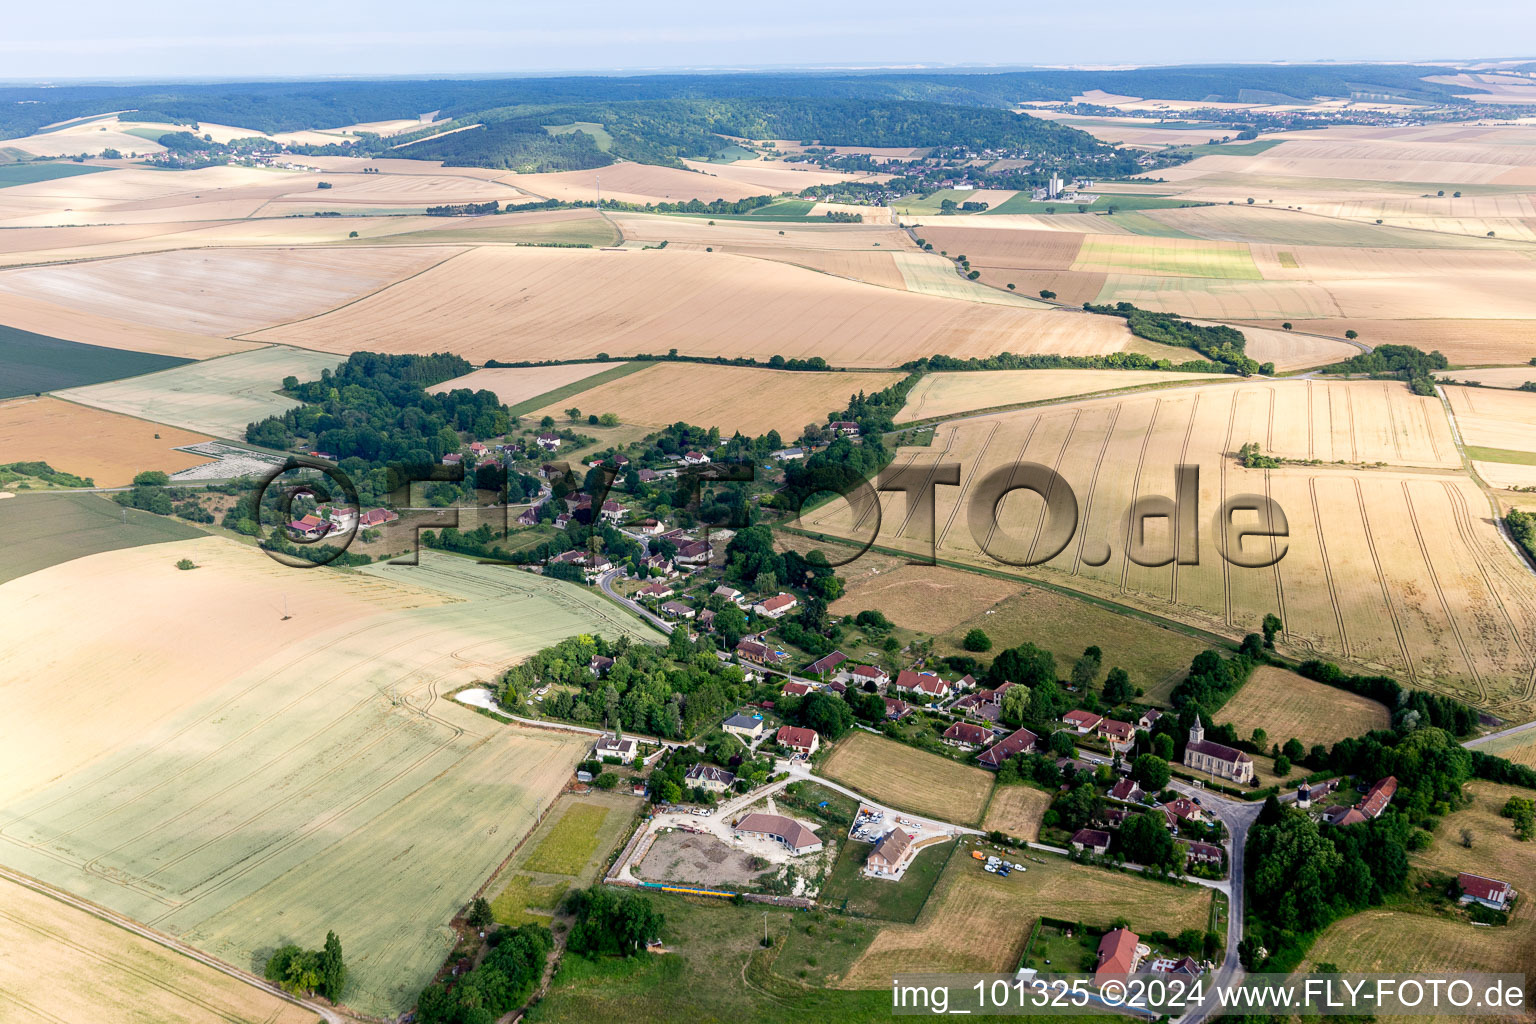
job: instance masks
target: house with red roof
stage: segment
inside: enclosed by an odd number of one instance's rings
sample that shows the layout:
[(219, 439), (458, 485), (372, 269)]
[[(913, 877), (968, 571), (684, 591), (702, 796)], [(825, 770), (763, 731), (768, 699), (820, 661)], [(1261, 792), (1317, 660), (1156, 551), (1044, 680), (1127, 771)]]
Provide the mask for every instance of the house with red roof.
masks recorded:
[(1027, 728), (1020, 728), (978, 755), (978, 761), (984, 768), (998, 769), (1011, 757), (1031, 750), (1037, 742), (1038, 736)]
[(1097, 953), (1097, 965), (1095, 969), (1095, 984), (1101, 987), (1108, 981), (1135, 973), (1140, 961), (1138, 950), (1140, 943), (1139, 936), (1122, 927), (1106, 933), (1100, 940)]
[(1459, 873), (1457, 879), (1457, 885), (1461, 892), (1459, 902), (1464, 905), (1474, 902), (1493, 910), (1508, 911), (1508, 901), (1518, 893), (1506, 882), (1468, 873)]
[(923, 694), (931, 698), (941, 698), (949, 695), (951, 691), (950, 684), (933, 673), (920, 673), (909, 670), (901, 670), (893, 686), (896, 690)]
[(1103, 721), (1103, 717), (1090, 712), (1079, 709), (1073, 709), (1062, 716), (1063, 723), (1072, 728), (1080, 735), (1086, 735), (1095, 731), (1099, 725)]
[(796, 681), (789, 681), (784, 684), (782, 690), (784, 694), (794, 696), (805, 696), (811, 692), (811, 688), (807, 683)]
[(1398, 780), (1393, 776), (1389, 776), (1376, 782), (1367, 792), (1363, 800), (1357, 805), (1366, 817), (1372, 819), (1378, 818), (1390, 803), (1398, 789)]
[(813, 729), (789, 726), (783, 726), (778, 729), (775, 739), (778, 744), (807, 756), (813, 755), (819, 745), (819, 736)]
[(1128, 752), (1134, 744), (1135, 727), (1129, 723), (1108, 719), (1102, 719), (1098, 726), (1098, 733), (1107, 740), (1112, 750), (1118, 753)]
[(752, 610), (756, 613), (772, 619), (780, 619), (798, 604), (798, 600), (793, 594), (780, 593), (755, 604)]
[(969, 751), (991, 741), (993, 735), (990, 729), (968, 722), (955, 722), (942, 735), (943, 742)]
[(1122, 778), (1113, 785), (1108, 793), (1110, 798), (1125, 802), (1135, 801), (1143, 794), (1139, 785), (1135, 780), (1128, 778)]

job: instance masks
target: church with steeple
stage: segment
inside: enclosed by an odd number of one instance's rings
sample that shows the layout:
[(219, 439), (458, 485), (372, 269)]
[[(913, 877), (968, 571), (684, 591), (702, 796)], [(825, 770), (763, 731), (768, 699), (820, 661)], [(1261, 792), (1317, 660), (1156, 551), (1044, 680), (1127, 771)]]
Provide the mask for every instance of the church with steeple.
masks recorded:
[(1254, 776), (1254, 762), (1248, 754), (1223, 744), (1205, 740), (1202, 721), (1197, 716), (1191, 727), (1182, 763), (1187, 767), (1242, 784), (1250, 782)]

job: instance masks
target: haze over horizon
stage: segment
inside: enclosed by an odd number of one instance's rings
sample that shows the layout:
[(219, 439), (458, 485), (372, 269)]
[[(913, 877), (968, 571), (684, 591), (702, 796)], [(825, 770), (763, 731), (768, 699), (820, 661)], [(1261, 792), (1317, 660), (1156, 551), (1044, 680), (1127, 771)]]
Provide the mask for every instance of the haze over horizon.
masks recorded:
[(543, 9), (512, 10), (489, 0), (445, 0), (428, 10), (399, 0), (379, 0), (374, 4), (273, 2), (237, 11), (183, 0), (134, 7), (89, 0), (66, 8), (20, 7), (7, 13), (8, 37), (0, 41), (4, 80), (138, 79), (530, 74), (782, 67), (895, 67), (925, 65), (1090, 65), (1340, 61), (1427, 61), (1491, 57), (1488, 39), (1536, 39), (1536, 6), (1516, 0), (1469, 0), (1449, 19), (1443, 6), (1416, 0), (1400, 4), (1390, 20), (1369, 8), (1312, 0), (1300, 0), (1281, 13), (1197, 0), (1170, 6), (1111, 0), (1083, 8), (1021, 11), (1017, 5), (985, 0), (957, 14), (907, 0), (880, 5), (867, 14), (795, 0), (756, 16), (699, 0), (680, 0), (645, 12), (608, 0), (580, 0)]

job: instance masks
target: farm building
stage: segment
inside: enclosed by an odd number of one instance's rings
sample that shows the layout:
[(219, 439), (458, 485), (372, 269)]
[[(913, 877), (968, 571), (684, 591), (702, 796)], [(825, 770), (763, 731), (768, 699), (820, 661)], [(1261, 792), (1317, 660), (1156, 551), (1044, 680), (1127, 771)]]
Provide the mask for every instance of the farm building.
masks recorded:
[(742, 817), (734, 826), (736, 832), (740, 835), (767, 837), (777, 841), (794, 854), (799, 855), (815, 852), (823, 849), (823, 842), (813, 831), (796, 820), (780, 815), (755, 812)]
[(1183, 761), (1185, 766), (1244, 784), (1252, 780), (1254, 773), (1254, 763), (1248, 754), (1222, 744), (1204, 740), (1203, 724), (1197, 718), (1191, 727)]
[(736, 778), (734, 774), (722, 768), (702, 763), (697, 763), (691, 767), (685, 775), (685, 779), (690, 786), (695, 786), (710, 792), (721, 793), (725, 792), (733, 786)]
[(819, 736), (813, 729), (788, 726), (778, 728), (775, 741), (780, 745), (796, 751), (807, 756), (814, 754), (819, 745)]
[(1122, 927), (1105, 934), (1099, 943), (1095, 973), (1095, 983), (1102, 986), (1106, 981), (1134, 973), (1139, 965), (1141, 956), (1139, 936)]
[(722, 726), (725, 731), (736, 735), (746, 740), (754, 741), (763, 735), (763, 722), (761, 718), (738, 713), (726, 719)]
[(1389, 776), (1375, 783), (1368, 791), (1359, 806), (1363, 814), (1370, 819), (1378, 818), (1390, 803), (1395, 794), (1398, 787), (1398, 782), (1394, 776)]
[(1106, 854), (1111, 841), (1111, 836), (1106, 832), (1098, 830), (1084, 828), (1072, 835), (1071, 844), (1074, 849), (1080, 851), (1086, 851), (1099, 855)]
[(1467, 873), (1459, 873), (1457, 879), (1457, 885), (1461, 892), (1459, 902), (1464, 905), (1474, 902), (1490, 909), (1504, 911), (1508, 909), (1508, 900), (1516, 894), (1507, 882)]

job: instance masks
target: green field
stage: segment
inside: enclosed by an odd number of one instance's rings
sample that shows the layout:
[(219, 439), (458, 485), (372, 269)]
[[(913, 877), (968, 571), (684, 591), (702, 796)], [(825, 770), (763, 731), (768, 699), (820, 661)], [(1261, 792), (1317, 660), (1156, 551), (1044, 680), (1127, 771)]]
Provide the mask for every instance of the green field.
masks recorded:
[(613, 850), (626, 836), (643, 803), (627, 794), (595, 791), (585, 794), (563, 793), (543, 823), (531, 834), (501, 874), (487, 887), (497, 921), (514, 926), (531, 921), (548, 922), (569, 888), (594, 884)]
[(104, 347), (68, 341), (0, 325), (0, 399), (92, 384), (163, 370), (188, 363), (188, 359)]
[(1179, 147), (1178, 152), (1187, 152), (1197, 156), (1217, 155), (1232, 156), (1253, 156), (1263, 153), (1280, 144), (1283, 140), (1275, 139), (1210, 144), (1210, 143), (1184, 147)]
[(26, 184), (106, 171), (111, 168), (71, 163), (37, 162), (0, 165), (0, 188)]
[[(445, 926), (529, 831), (588, 749), (586, 739), (553, 731), (524, 729), (475, 712), (443, 696), (564, 637), (580, 633), (642, 636), (640, 623), (584, 589), (522, 572), (423, 551), (420, 566), (371, 565), (358, 572), (289, 570), (247, 546), (213, 537), (91, 559), (89, 592), (48, 592), (41, 574), (0, 586), (0, 616), (32, 615), (35, 654), (7, 654), (19, 682), (7, 688), (9, 725), (30, 722), (63, 740), (28, 757), (26, 775), (0, 773), (0, 861), (169, 933), (246, 969), (289, 940), (315, 945), (332, 928), (342, 937), (352, 974), (345, 1002), (368, 1014), (393, 1016), (409, 1007), (453, 944)], [(166, 638), (137, 646), (135, 658), (104, 661), (92, 652), (132, 636)], [(83, 624), (47, 611), (60, 601), (89, 623), (90, 643), (75, 643)], [(177, 573), (171, 562), (189, 556), (200, 568)], [(74, 695), (67, 712), (59, 706), (61, 688)]]
[(74, 402), (224, 438), (243, 439), (247, 425), (298, 406), (299, 402), (277, 395), (285, 376), (294, 375), (302, 382), (320, 378), (322, 369), (334, 369), (342, 360), (339, 355), (275, 346), (206, 360), (128, 379), (66, 390), (58, 396)]
[(807, 216), (815, 205), (814, 201), (809, 200), (787, 199), (771, 203), (750, 212), (747, 216), (754, 217), (802, 217)]
[[(898, 213), (916, 215), (939, 214), (945, 199), (954, 202), (957, 207), (966, 202), (975, 202), (975, 191), (967, 190), (942, 189), (926, 196), (911, 195), (896, 200), (891, 204)], [(955, 215), (962, 215), (962, 211), (956, 208)], [(996, 208), (984, 212), (998, 212)]]
[(612, 144), (612, 137), (603, 124), (592, 122), (577, 122), (561, 125), (547, 125), (543, 126), (550, 135), (560, 135), (580, 132), (591, 136), (599, 149), (605, 152), (610, 151)]
[(22, 494), (0, 501), (0, 532), (6, 556), (0, 560), (0, 584), (46, 567), (98, 552), (200, 537), (204, 532), (183, 521), (135, 509), (125, 509), (107, 497), (95, 493), (64, 492)]
[(859, 916), (906, 923), (914, 923), (956, 846), (953, 842), (941, 843), (921, 850), (897, 882), (863, 875), (861, 869), (873, 846), (869, 844), (848, 840), (843, 843), (836, 860), (818, 898), (821, 905)]
[(999, 205), (985, 211), (983, 215), (1004, 214), (1042, 214), (1053, 208), (1057, 214), (1075, 212), (1079, 205), (1085, 205), (1089, 213), (1102, 213), (1112, 206), (1118, 211), (1127, 211), (1176, 208), (1199, 205), (1205, 205), (1160, 195), (1126, 194), (1122, 195), (1100, 194), (1100, 198), (1092, 204), (1082, 204), (1061, 200), (1034, 201), (1027, 193), (1020, 192)]
[(1472, 446), (1465, 446), (1465, 452), (1469, 458), (1476, 461), (1524, 465), (1536, 465), (1536, 453), (1525, 451), (1503, 449)]

